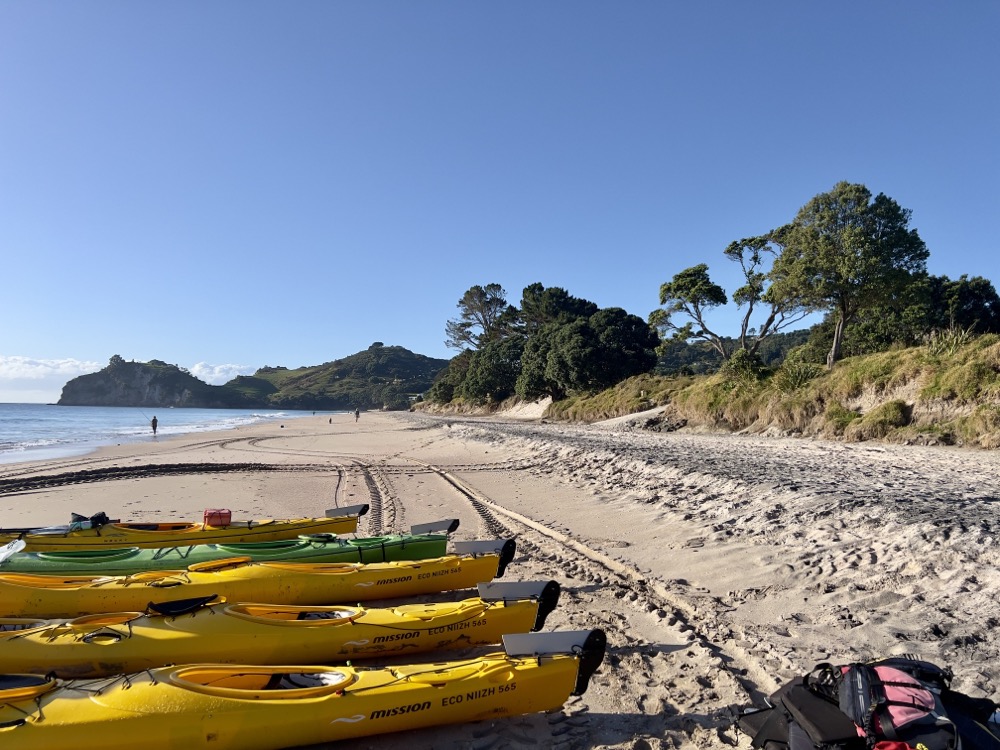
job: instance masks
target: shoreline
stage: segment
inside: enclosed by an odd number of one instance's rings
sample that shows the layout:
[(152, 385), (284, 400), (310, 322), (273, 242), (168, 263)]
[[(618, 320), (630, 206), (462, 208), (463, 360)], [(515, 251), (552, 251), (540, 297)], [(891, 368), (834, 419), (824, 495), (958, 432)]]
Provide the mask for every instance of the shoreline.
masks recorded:
[[(519, 553), (505, 580), (557, 579), (564, 594), (546, 629), (603, 628), (609, 635), (609, 656), (584, 696), (564, 709), (565, 725), (541, 715), (415, 732), (405, 740), (413, 750), (479, 747), (488, 730), (508, 739), (555, 745), (553, 726), (570, 726), (567, 748), (720, 748), (745, 742), (730, 727), (737, 711), (820, 661), (846, 662), (908, 652), (955, 670), (955, 688), (974, 695), (998, 698), (1000, 635), (992, 619), (1000, 592), (1000, 525), (995, 512), (1000, 494), (1000, 456), (980, 451), (734, 435), (647, 432), (628, 428), (626, 419), (588, 426), (402, 413), (364, 413), (359, 422), (308, 416), (285, 423), (174, 437), (154, 444), (111, 446), (85, 457), (18, 465), (17, 476), (42, 476), (104, 467), (191, 463), (256, 464), (267, 470), (142, 477), (74, 484), (0, 496), (0, 525), (65, 523), (70, 512), (119, 514), (123, 518), (199, 518), (206, 507), (230, 507), (235, 518), (320, 516), (326, 508), (368, 502), (377, 491), (377, 508), (359, 524), (359, 537), (454, 516), (462, 522), (453, 539), (476, 539), (500, 526), (515, 531)], [(447, 473), (473, 494), (498, 508), (489, 522), (434, 470)], [(401, 741), (390, 735), (359, 740), (351, 746), (387, 750)], [(16, 473), (6, 464), (0, 478)], [(538, 527), (519, 525), (517, 515)]]
[[(257, 410), (235, 409), (170, 408), (171, 415), (184, 415), (175, 421), (158, 419), (158, 434), (154, 435), (149, 424), (150, 417), (138, 407), (69, 407), (45, 404), (4, 404), (16, 410), (11, 416), (13, 422), (33, 426), (6, 430), (0, 440), (5, 449), (0, 451), (0, 466), (48, 461), (83, 456), (105, 447), (138, 444), (172, 437), (233, 429), (254, 424), (297, 419), (317, 414), (308, 410)], [(33, 409), (51, 406), (70, 411), (61, 413), (59, 420), (19, 413), (21, 409)], [(119, 414), (94, 421), (89, 418), (88, 410)], [(243, 424), (225, 425), (226, 420), (218, 415), (224, 415), (229, 421), (248, 420)], [(145, 430), (136, 429), (136, 423), (144, 423)], [(326, 417), (342, 412), (321, 412)], [(256, 421), (249, 421), (256, 415)]]

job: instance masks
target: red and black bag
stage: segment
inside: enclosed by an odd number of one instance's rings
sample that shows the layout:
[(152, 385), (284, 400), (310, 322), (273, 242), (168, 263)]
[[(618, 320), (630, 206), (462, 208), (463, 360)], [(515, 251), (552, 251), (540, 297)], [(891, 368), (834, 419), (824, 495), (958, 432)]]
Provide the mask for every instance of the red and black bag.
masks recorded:
[(907, 657), (897, 657), (870, 663), (842, 665), (820, 664), (810, 674), (794, 678), (770, 696), (768, 708), (745, 711), (737, 724), (752, 737), (752, 747), (767, 750), (957, 750), (1000, 750), (1000, 727), (991, 716), (998, 706), (993, 700), (966, 696), (950, 689), (952, 673), (931, 663)]
[(839, 709), (857, 725), (859, 736), (864, 737), (868, 747), (873, 748), (880, 742), (902, 742), (914, 748), (921, 744), (928, 750), (957, 750), (960, 746), (958, 730), (942, 702), (942, 694), (950, 688), (952, 673), (928, 662), (904, 658), (891, 658), (871, 663), (840, 666), (820, 665), (811, 676), (814, 688), (832, 697), (834, 688)]

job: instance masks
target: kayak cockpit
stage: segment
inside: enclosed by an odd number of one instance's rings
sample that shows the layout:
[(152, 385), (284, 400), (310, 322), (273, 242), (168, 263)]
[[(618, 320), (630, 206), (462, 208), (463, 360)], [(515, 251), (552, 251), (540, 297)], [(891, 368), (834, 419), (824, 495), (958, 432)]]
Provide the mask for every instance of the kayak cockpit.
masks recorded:
[(9, 633), (20, 633), (49, 625), (49, 621), (36, 618), (10, 617), (2, 617), (0, 620), (0, 634)]
[(60, 563), (70, 562), (85, 565), (90, 564), (99, 565), (106, 562), (129, 559), (136, 556), (141, 550), (137, 547), (125, 547), (123, 548), (95, 549), (91, 550), (53, 551), (40, 551), (33, 553), (38, 559)]
[(337, 694), (355, 680), (354, 674), (331, 668), (304, 666), (272, 666), (193, 665), (176, 669), (169, 674), (168, 681), (177, 687), (203, 694), (242, 700), (296, 700)]
[(38, 675), (26, 674), (8, 674), (0, 676), (0, 704), (33, 699), (55, 688), (57, 684), (56, 678)]
[(136, 532), (174, 533), (183, 534), (202, 530), (204, 524), (189, 522), (178, 522), (174, 523), (120, 523), (112, 524), (113, 528)]
[(268, 624), (311, 627), (344, 624), (358, 619), (365, 613), (364, 609), (339, 606), (317, 606), (307, 607), (287, 605), (250, 604), (236, 604), (226, 607), (225, 611), (228, 615), (242, 619), (257, 622), (264, 622)]

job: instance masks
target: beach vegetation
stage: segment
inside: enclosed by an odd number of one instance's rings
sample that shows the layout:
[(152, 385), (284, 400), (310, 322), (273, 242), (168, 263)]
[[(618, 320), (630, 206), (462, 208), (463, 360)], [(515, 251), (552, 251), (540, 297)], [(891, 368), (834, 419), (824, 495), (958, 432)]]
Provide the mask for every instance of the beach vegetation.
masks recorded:
[(545, 287), (538, 282), (524, 288), (519, 308), (517, 312), (517, 330), (528, 338), (537, 333), (545, 326), (552, 323), (566, 323), (577, 319), (588, 318), (596, 313), (600, 309), (595, 303), (570, 295), (565, 289), (558, 287)]
[(1000, 304), (986, 310), (964, 306), (968, 300), (989, 296), (983, 284), (932, 282), (926, 273), (927, 248), (915, 230), (908, 228), (911, 213), (883, 194), (873, 196), (865, 185), (839, 182), (830, 192), (819, 194), (802, 207), (790, 223), (761, 235), (730, 242), (723, 255), (740, 265), (744, 282), (730, 297), (742, 311), (739, 335), (730, 340), (708, 326), (708, 314), (729, 302), (725, 290), (711, 279), (705, 262), (683, 270), (660, 286), (660, 307), (650, 314), (649, 322), (662, 336), (661, 354), (677, 343), (706, 343), (724, 362), (740, 350), (755, 355), (764, 341), (815, 312), (826, 312), (825, 326), (812, 345), (828, 344), (824, 358), (828, 369), (841, 358), (848, 327), (871, 311), (892, 307), (896, 315), (869, 315), (854, 337), (857, 343), (870, 346), (874, 342), (899, 341), (899, 334), (908, 330), (910, 337), (928, 329), (924, 324), (933, 311), (944, 307), (956, 315), (992, 316)]
[(469, 350), (465, 350), (450, 360), (447, 367), (438, 373), (427, 393), (428, 401), (439, 404), (449, 403), (459, 395), (458, 391), (470, 366), (473, 352)]
[(521, 370), (521, 360), (524, 349), (524, 339), (520, 337), (510, 337), (491, 341), (481, 348), (471, 353), (465, 375), (458, 387), (463, 397), (472, 403), (480, 404), (501, 402), (514, 395), (517, 378)]
[[(624, 310), (604, 310), (557, 287), (532, 284), (523, 290), (519, 308), (506, 308), (498, 338), (522, 338), (519, 372), (513, 357), (498, 358), (496, 375), (485, 372), (494, 355), (480, 357), (467, 385), (468, 363), (459, 364), (435, 385), (434, 397), (500, 407), (494, 395), (510, 393), (496, 384), (513, 382), (516, 398), (529, 401), (550, 397), (546, 418), (592, 421), (660, 408), (665, 419), (649, 417), (660, 431), (664, 426), (830, 436), (853, 440), (874, 439), (928, 442), (989, 442), (994, 431), (990, 406), (1000, 401), (1000, 297), (988, 279), (963, 275), (956, 280), (926, 273), (927, 247), (910, 224), (911, 212), (884, 194), (875, 195), (863, 185), (841, 182), (807, 202), (789, 223), (765, 233), (731, 242), (722, 254), (739, 265), (744, 282), (730, 295), (711, 278), (707, 262), (691, 266), (660, 286), (659, 308), (650, 313), (645, 332)], [(732, 338), (710, 328), (710, 314), (732, 301), (742, 312), (739, 332)], [(804, 330), (784, 330), (810, 314), (823, 314), (820, 322)], [(654, 332), (656, 361), (649, 366), (648, 331)]]
[[(739, 335), (732, 340), (708, 328), (707, 313), (728, 303), (725, 290), (710, 279), (707, 264), (700, 264), (681, 271), (660, 287), (660, 307), (649, 314), (649, 322), (662, 336), (661, 354), (669, 351), (671, 344), (695, 342), (705, 343), (725, 362), (740, 351), (756, 356), (763, 343), (769, 338), (799, 322), (813, 310), (793, 297), (780, 297), (773, 288), (769, 268), (780, 252), (780, 246), (772, 234), (733, 241), (723, 252), (726, 257), (740, 265), (745, 283), (733, 292), (732, 299), (737, 306), (744, 308)], [(759, 308), (765, 312), (756, 326), (751, 325)]]
[(491, 283), (484, 286), (476, 285), (465, 292), (458, 302), (459, 313), (457, 317), (447, 321), (445, 343), (448, 347), (461, 351), (467, 349), (476, 350), (490, 342), (505, 337), (516, 322), (516, 310), (507, 302), (505, 290), (499, 284)]
[(961, 417), (955, 421), (954, 432), (963, 443), (976, 444), (984, 448), (991, 449), (1000, 448), (1000, 403), (979, 404), (970, 414)]
[(885, 438), (895, 430), (909, 424), (910, 420), (911, 408), (905, 401), (898, 399), (893, 399), (878, 405), (857, 420), (853, 420), (844, 430), (844, 437), (849, 440), (868, 440)]
[(794, 300), (803, 307), (827, 312), (833, 318), (833, 338), (826, 360), (829, 369), (841, 358), (841, 346), (846, 328), (860, 312), (878, 306), (905, 290), (915, 275), (924, 273), (929, 252), (916, 230), (908, 228), (911, 212), (881, 193), (874, 197), (865, 185), (839, 182), (831, 191), (817, 195), (802, 207), (791, 223), (772, 232), (771, 237), (782, 248), (771, 269), (772, 288), (768, 291), (779, 299)]
[(802, 361), (794, 351), (779, 368), (751, 362), (706, 375), (635, 375), (602, 392), (576, 394), (551, 404), (545, 418), (587, 422), (636, 414), (638, 419), (659, 430), (659, 419), (641, 413), (656, 409), (665, 421), (692, 429), (812, 436), (853, 440), (884, 440), (904, 443), (974, 445), (1000, 448), (1000, 335), (992, 334), (973, 337), (950, 355), (934, 355), (923, 345), (841, 359), (831, 371), (819, 363)]
[[(944, 349), (973, 335), (1000, 332), (1000, 298), (990, 282), (980, 277), (962, 277), (954, 282), (946, 276), (933, 276), (925, 274), (912, 274), (904, 287), (896, 294), (857, 314), (844, 333), (841, 352), (844, 357), (871, 354), (895, 348), (906, 348), (925, 344), (930, 349)], [(810, 330), (808, 340), (811, 360), (823, 362), (832, 345), (835, 319), (829, 314)]]
[(967, 328), (952, 326), (945, 329), (934, 329), (924, 335), (924, 344), (933, 356), (953, 356), (974, 337), (971, 327)]
[[(706, 322), (707, 314), (714, 309), (727, 304), (728, 300), (725, 290), (710, 279), (707, 264), (702, 263), (683, 270), (673, 276), (672, 280), (661, 284), (659, 298), (661, 307), (650, 313), (648, 322), (670, 341), (684, 343), (693, 340), (706, 342), (724, 361), (730, 356), (730, 352), (722, 338), (708, 327)], [(674, 318), (680, 314), (691, 319), (679, 324)]]
[(752, 393), (761, 388), (766, 372), (767, 372), (758, 359), (746, 349), (739, 349), (726, 362), (720, 371), (726, 385), (735, 393)]
[(822, 422), (825, 404), (817, 400), (804, 387), (786, 392), (774, 388), (758, 412), (756, 427), (762, 432), (776, 431), (781, 434), (807, 434), (818, 421)]
[(620, 417), (657, 408), (662, 405), (671, 403), (677, 395), (696, 379), (692, 376), (660, 377), (647, 372), (625, 379), (611, 388), (592, 394), (580, 394), (552, 403), (547, 412), (547, 417), (572, 421), (590, 421)]
[(609, 388), (629, 377), (651, 371), (656, 361), (657, 337), (644, 320), (617, 307), (598, 310), (586, 318), (558, 318), (545, 323), (526, 340), (515, 390), (520, 398), (530, 400), (550, 396), (556, 401), (575, 394), (593, 393)]
[(790, 355), (775, 371), (770, 381), (772, 387), (779, 392), (787, 395), (804, 389), (816, 378), (822, 374), (822, 368), (819, 364), (805, 360), (797, 356)]

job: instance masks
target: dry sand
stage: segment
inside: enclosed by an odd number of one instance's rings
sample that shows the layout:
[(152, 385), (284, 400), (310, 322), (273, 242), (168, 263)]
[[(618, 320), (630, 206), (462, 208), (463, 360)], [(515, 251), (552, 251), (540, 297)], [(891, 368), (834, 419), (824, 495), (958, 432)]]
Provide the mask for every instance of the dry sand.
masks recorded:
[[(1000, 531), (1000, 453), (966, 450), (683, 433), (655, 434), (639, 429), (643, 415), (590, 426), (544, 424), (530, 408), (505, 418), (478, 419), (398, 414), (303, 418), (276, 424), (105, 449), (90, 456), (0, 467), (1, 479), (75, 474), (33, 489), (7, 484), (0, 495), (0, 526), (63, 524), (73, 511), (128, 519), (199, 518), (206, 507), (230, 508), (238, 518), (314, 516), (331, 507), (369, 502), (373, 512), (361, 520), (359, 535), (408, 529), (412, 524), (454, 517), (461, 521), (455, 540), (513, 535), (520, 551), (505, 580), (558, 580), (564, 593), (548, 629), (604, 628), (609, 637), (608, 657), (584, 697), (571, 699), (560, 712), (350, 742), (354, 748), (631, 748), (749, 746), (732, 727), (738, 709), (756, 702), (786, 679), (823, 661), (847, 661), (907, 653), (954, 668), (956, 689), (997, 698), (1000, 579), (997, 536)], [(163, 475), (156, 466), (188, 464), (186, 473)]]

